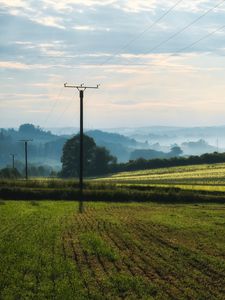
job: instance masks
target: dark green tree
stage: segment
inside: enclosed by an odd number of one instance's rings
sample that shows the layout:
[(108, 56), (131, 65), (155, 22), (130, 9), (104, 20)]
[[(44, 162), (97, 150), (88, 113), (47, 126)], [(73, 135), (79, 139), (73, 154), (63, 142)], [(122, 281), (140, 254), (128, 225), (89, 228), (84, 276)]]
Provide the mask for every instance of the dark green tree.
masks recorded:
[(109, 151), (106, 148), (102, 147), (96, 147), (95, 151), (94, 164), (95, 168), (93, 171), (93, 175), (100, 175), (105, 174), (109, 172), (109, 164), (115, 164), (117, 161), (116, 157), (112, 156)]
[[(97, 175), (106, 174), (109, 170), (109, 165), (116, 162), (116, 158), (111, 155), (108, 150), (103, 147), (98, 147), (93, 139), (86, 135), (84, 135), (84, 176), (93, 176)], [(62, 170), (60, 174), (61, 176), (66, 178), (77, 177), (79, 176), (79, 171), (80, 163), (79, 165), (80, 145), (80, 137), (81, 136), (77, 135), (72, 138), (68, 140), (65, 144), (63, 148), (63, 154), (61, 159), (62, 165)]]

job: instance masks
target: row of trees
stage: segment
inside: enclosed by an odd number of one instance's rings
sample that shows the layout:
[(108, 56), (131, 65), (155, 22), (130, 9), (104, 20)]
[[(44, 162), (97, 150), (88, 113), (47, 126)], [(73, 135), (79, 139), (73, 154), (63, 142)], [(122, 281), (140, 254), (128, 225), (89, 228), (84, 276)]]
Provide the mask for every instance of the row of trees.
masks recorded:
[(219, 153), (215, 152), (213, 153), (207, 153), (200, 156), (178, 157), (173, 157), (169, 159), (159, 159), (147, 160), (143, 159), (133, 160), (126, 163), (116, 164), (112, 165), (111, 168), (111, 173), (121, 172), (134, 171), (149, 169), (162, 168), (180, 166), (194, 165), (201, 164), (205, 164), (224, 163), (225, 161), (225, 153)]

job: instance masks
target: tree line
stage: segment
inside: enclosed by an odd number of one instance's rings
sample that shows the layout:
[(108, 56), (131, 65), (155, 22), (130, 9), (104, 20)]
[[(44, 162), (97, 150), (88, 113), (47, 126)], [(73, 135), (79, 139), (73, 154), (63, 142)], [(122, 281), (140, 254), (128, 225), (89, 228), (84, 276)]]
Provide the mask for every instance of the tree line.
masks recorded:
[(225, 163), (225, 153), (219, 153), (216, 152), (212, 153), (207, 153), (199, 156), (179, 157), (174, 157), (167, 159), (160, 159), (146, 160), (141, 158), (136, 160), (130, 160), (129, 162), (125, 163), (116, 164), (112, 165), (110, 169), (112, 173), (143, 170), (148, 169), (164, 168), (169, 167), (184, 166), (191, 165), (208, 164), (221, 163)]

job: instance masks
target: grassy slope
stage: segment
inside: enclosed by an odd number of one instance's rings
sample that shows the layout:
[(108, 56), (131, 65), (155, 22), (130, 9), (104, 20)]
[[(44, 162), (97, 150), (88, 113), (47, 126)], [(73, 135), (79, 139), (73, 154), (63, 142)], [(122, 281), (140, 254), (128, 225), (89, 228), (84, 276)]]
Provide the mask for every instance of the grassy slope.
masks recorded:
[(154, 186), (171, 187), (178, 187), (184, 189), (196, 190), (217, 191), (225, 192), (225, 164), (215, 164), (211, 165), (199, 165), (179, 167), (164, 168), (158, 169), (119, 173), (109, 177), (98, 179), (102, 181), (110, 183), (116, 183), (125, 186), (130, 184), (133, 185)]
[(45, 202), (5, 202), (0, 205), (0, 271), (0, 299), (88, 299), (168, 299), (223, 299), (225, 282), (225, 263), (224, 258), (225, 236), (225, 205), (175, 205), (143, 204), (122, 204), (88, 203), (85, 214), (76, 214), (77, 204), (69, 202)]

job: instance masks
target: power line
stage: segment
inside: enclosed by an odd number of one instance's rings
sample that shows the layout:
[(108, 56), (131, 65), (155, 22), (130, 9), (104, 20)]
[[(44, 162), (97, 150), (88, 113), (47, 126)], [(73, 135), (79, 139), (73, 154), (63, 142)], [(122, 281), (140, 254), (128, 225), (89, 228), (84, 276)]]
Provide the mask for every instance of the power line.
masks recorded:
[(69, 102), (67, 106), (64, 107), (64, 109), (57, 119), (58, 124), (59, 123), (64, 115), (66, 113), (73, 103), (72, 100), (74, 97), (72, 97), (72, 98)]
[[(159, 61), (159, 62), (163, 62), (168, 60), (169, 58), (174, 56), (176, 54), (182, 52), (191, 48), (197, 44), (208, 38), (218, 32), (224, 29), (225, 29), (225, 25), (223, 25), (223, 26), (216, 29), (202, 37), (188, 45), (170, 54), (165, 58)], [(147, 65), (145, 64), (146, 67), (148, 67), (152, 64), (147, 64)]]
[[(223, 4), (225, 1), (225, 0), (221, 1), (223, 2), (218, 3), (214, 6), (206, 11), (201, 15), (199, 16), (188, 24), (183, 27), (183, 28), (179, 30), (175, 33), (155, 46), (151, 48), (143, 53), (141, 54), (146, 54), (150, 52), (152, 52), (156, 50), (169, 41), (173, 39), (192, 26), (207, 15), (212, 11)], [(128, 59), (127, 59), (128, 61), (130, 60)]]
[(61, 96), (63, 91), (63, 87), (62, 87), (59, 92), (56, 98), (56, 101), (54, 101), (52, 106), (48, 113), (44, 122), (44, 126), (45, 128), (51, 115), (59, 102)]
[(225, 25), (222, 25), (224, 26), (218, 28), (213, 31), (202, 37), (196, 41), (187, 46), (184, 47), (177, 51), (178, 52), (182, 52), (192, 47), (202, 41), (206, 39), (219, 31), (223, 30), (224, 28), (225, 30)]
[[(123, 50), (126, 49), (137, 40), (143, 36), (144, 34), (150, 30), (156, 25), (172, 11), (182, 2), (185, 0), (179, 0), (173, 5), (164, 13), (149, 26), (142, 31), (137, 35), (129, 41), (115, 52), (111, 54), (109, 58), (106, 59), (106, 60), (99, 64), (97, 65), (101, 66), (105, 64), (111, 60), (118, 54)], [(39, 55), (35, 57), (44, 58), (49, 58), (70, 59), (74, 58), (73, 55), (60, 57), (61, 56), (49, 55)]]
[(110, 61), (123, 50), (126, 49), (133, 43), (141, 37), (147, 32), (150, 30), (156, 25), (164, 18), (175, 8), (182, 2), (183, 2), (183, 0), (179, 0), (173, 5), (162, 15), (157, 19), (149, 26), (145, 29), (139, 34), (135, 37), (133, 38), (118, 50), (115, 52), (108, 58), (99, 65), (101, 66), (109, 62)]

